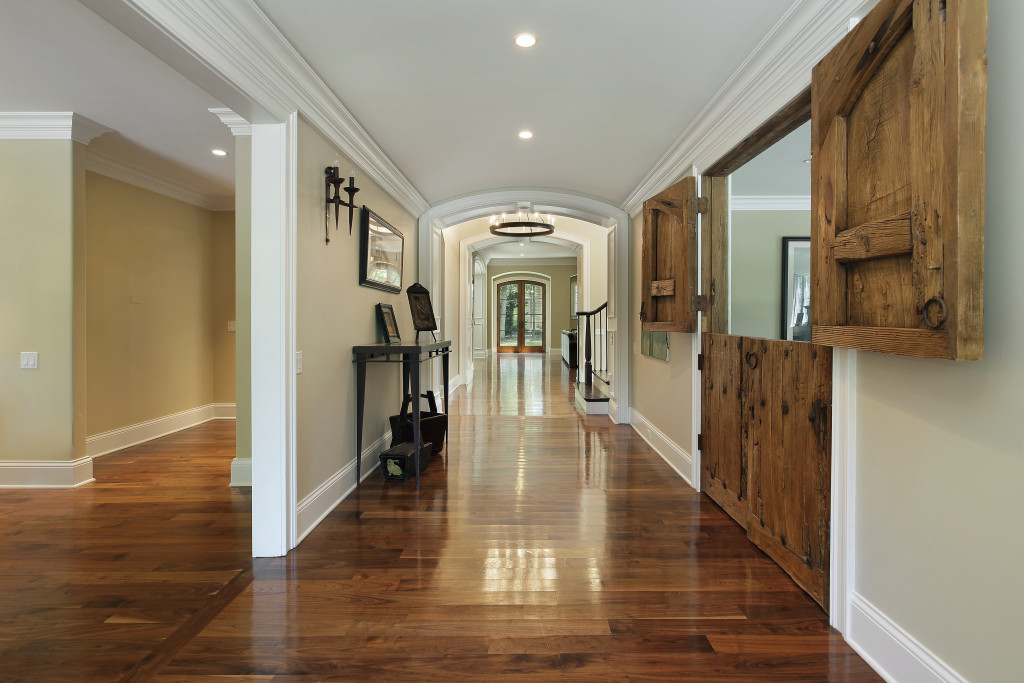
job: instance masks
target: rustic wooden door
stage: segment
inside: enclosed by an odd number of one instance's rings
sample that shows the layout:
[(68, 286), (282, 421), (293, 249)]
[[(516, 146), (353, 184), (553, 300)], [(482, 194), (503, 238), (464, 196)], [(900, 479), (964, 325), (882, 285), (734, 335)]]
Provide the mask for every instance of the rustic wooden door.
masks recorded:
[(812, 71), (812, 341), (820, 344), (934, 358), (981, 359), (984, 218), (987, 0), (882, 0)]
[(641, 307), (640, 314), (643, 331), (696, 332), (696, 319), (694, 299), (697, 292), (696, 274), (697, 270), (697, 216), (700, 204), (697, 195), (696, 178), (689, 176), (644, 202), (643, 209), (641, 276)]
[(749, 538), (780, 565), (822, 608), (828, 610), (829, 524), (831, 472), (831, 405), (832, 349), (813, 344), (706, 333), (702, 341), (702, 431), (700, 440), (702, 463), (702, 489), (747, 531)]

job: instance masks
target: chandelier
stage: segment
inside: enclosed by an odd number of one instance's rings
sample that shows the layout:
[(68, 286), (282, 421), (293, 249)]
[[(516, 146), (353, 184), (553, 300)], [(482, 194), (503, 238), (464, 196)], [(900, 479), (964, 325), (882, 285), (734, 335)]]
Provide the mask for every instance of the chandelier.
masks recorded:
[(538, 212), (520, 211), (514, 214), (507, 214), (503, 213), (499, 216), (491, 216), (489, 230), (494, 235), (518, 238), (527, 237), (535, 237), (549, 235), (554, 232), (554, 215), (545, 215)]

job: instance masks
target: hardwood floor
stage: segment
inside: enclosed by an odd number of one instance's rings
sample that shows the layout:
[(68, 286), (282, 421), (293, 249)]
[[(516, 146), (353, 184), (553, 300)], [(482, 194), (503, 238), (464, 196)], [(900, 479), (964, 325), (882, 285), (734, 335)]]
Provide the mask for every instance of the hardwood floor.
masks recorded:
[(417, 492), (414, 482), (385, 481), (376, 471), (287, 557), (254, 561), (249, 580), (247, 495), (227, 489), (226, 424), (212, 423), (97, 461), (99, 483), (76, 491), (0, 491), (0, 513), (6, 519), (0, 563), (4, 583), (0, 619), (0, 680), (101, 680), (210, 681), (520, 680), (881, 681), (828, 625), (824, 613), (709, 500), (693, 491), (627, 426), (615, 426), (605, 416), (581, 417), (572, 406), (569, 373), (555, 357), (504, 354), (477, 364), (475, 383), (453, 397), (449, 447), (433, 458)]

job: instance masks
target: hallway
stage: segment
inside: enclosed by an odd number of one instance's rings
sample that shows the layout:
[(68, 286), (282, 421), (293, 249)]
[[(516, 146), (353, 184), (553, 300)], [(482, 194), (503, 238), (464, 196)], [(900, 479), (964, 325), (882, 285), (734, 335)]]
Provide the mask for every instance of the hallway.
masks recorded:
[(376, 471), (286, 558), (257, 559), (248, 572), (248, 494), (226, 488), (233, 425), (217, 420), (98, 460), (97, 483), (74, 491), (1, 491), (0, 681), (123, 680), (187, 681), (226, 680), (322, 681), (467, 680), (506, 677), (518, 680), (873, 681), (880, 679), (828, 626), (826, 617), (714, 504), (691, 490), (629, 427), (574, 412), (569, 372), (555, 356), (504, 354), (477, 363), (474, 384), (457, 391), (452, 403), (450, 448), (433, 459), (420, 484), (384, 481)]
[(581, 417), (572, 407), (570, 373), (555, 356), (502, 354), (477, 364), (474, 384), (457, 391), (452, 404), (450, 449), (431, 461), (417, 494), (413, 483), (385, 482), (376, 471), (286, 558), (255, 561), (255, 582), (177, 655), (156, 680), (180, 681), (192, 676), (260, 674), (287, 681), (512, 679), (614, 681), (637, 680), (871, 681), (880, 679), (828, 626), (826, 616), (707, 499), (693, 492), (628, 426), (615, 426), (605, 417)]

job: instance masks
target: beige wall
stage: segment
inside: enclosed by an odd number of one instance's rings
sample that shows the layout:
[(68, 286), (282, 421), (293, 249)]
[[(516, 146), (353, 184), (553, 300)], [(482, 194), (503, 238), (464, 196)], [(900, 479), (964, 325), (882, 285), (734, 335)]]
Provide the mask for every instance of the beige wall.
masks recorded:
[[(380, 301), (394, 306), (403, 340), (415, 338), (405, 289), (416, 280), (416, 220), (409, 213), (322, 138), (310, 125), (300, 119), (298, 134), (297, 348), (303, 355), (303, 372), (297, 376), (297, 488), (300, 501), (355, 459), (355, 378), (351, 346), (381, 342), (373, 306)], [(349, 236), (346, 210), (337, 231), (331, 222), (331, 243), (324, 243), (324, 167), (332, 165), (337, 158), (343, 175), (355, 168), (357, 184), (361, 189), (355, 201), (365, 204), (399, 230), (404, 237), (403, 293), (392, 294), (358, 285), (359, 236), (357, 222)], [(397, 412), (401, 406), (400, 364), (381, 364), (368, 367), (364, 444), (365, 449), (388, 430), (388, 416)]]
[[(489, 349), (494, 348), (496, 343), (495, 334), (495, 324), (496, 314), (492, 307), (495, 294), (495, 277), (511, 273), (537, 273), (550, 277), (550, 286), (546, 295), (550, 297), (550, 320), (545, 320), (546, 328), (545, 343), (548, 350), (561, 350), (561, 330), (566, 329), (575, 329), (576, 325), (571, 315), (569, 278), (577, 273), (576, 265), (540, 265), (535, 261), (520, 265), (488, 266), (487, 270), (484, 315)], [(529, 280), (531, 276), (524, 274), (521, 279)]]
[(235, 145), (235, 317), (236, 323), (235, 346), (236, 458), (250, 460), (252, 452), (251, 363), (251, 178), (252, 151), (251, 135), (234, 135)]
[(692, 357), (695, 334), (669, 333), (669, 362), (664, 362), (639, 353), (641, 325), (639, 320), (640, 298), (642, 213), (632, 220), (630, 228), (630, 279), (631, 283), (629, 320), (632, 328), (630, 341), (631, 377), (630, 393), (633, 410), (640, 413), (645, 419), (683, 450), (689, 452), (692, 441), (692, 383), (694, 379)]
[(443, 338), (451, 341), (450, 370), (453, 377), (460, 372), (463, 349), (463, 338), (465, 334), (465, 320), (462, 319), (460, 309), (460, 257), (457, 242), (453, 242), (450, 231), (447, 235), (442, 231), (442, 251), (438, 271), (441, 275), (442, 289), (440, 298), (432, 292), (432, 301), (435, 308), (435, 315), (442, 316), (441, 331)]
[(236, 322), (235, 311), (235, 211), (219, 211), (213, 213), (211, 230), (213, 251), (212, 288), (212, 301), (213, 385), (213, 403), (233, 403), (235, 399), (236, 362), (235, 338), (236, 332), (228, 330), (228, 322)]
[(1020, 226), (1020, 189), (1024, 182), (1024, 143), (1019, 120), (1024, 104), (1020, 83), (1024, 75), (1024, 46), (1018, 31), (1024, 24), (1024, 5), (1014, 0), (990, 0), (985, 290), (985, 360), (976, 362), (922, 360), (869, 353), (858, 353), (856, 590), (969, 681), (1019, 681), (1020, 616), (1024, 609), (1024, 533), (1024, 506), (1020, 492), (1024, 476), (1024, 422), (1021, 418), (1024, 365), (1021, 296), (1024, 291), (1024, 233)]
[[(80, 151), (70, 140), (56, 141), (0, 140), (0, 229), (3, 246), (0, 250), (0, 316), (3, 332), (0, 336), (0, 459), (20, 461), (70, 461), (76, 456), (72, 429), (75, 409), (73, 392), (74, 360), (82, 352), (73, 348), (73, 291), (75, 239), (74, 158)], [(21, 351), (37, 351), (40, 357), (38, 370), (20, 370)], [(84, 457), (84, 434), (80, 438)]]
[(782, 236), (810, 236), (810, 211), (753, 211), (731, 211), (731, 262), (730, 296), (731, 302), (730, 333), (755, 337), (780, 338), (780, 329)]
[[(216, 213), (94, 173), (86, 173), (87, 202), (87, 425), (90, 436), (216, 402), (232, 402), (234, 390), (223, 381), (234, 369), (217, 368), (215, 363), (234, 364), (224, 342), (233, 276), (233, 259), (230, 247), (233, 218), (229, 212)], [(221, 383), (219, 398), (214, 385)], [(217, 293), (218, 283), (225, 291)]]

